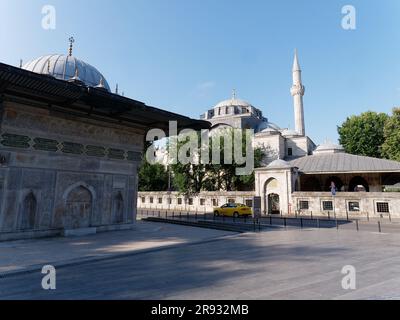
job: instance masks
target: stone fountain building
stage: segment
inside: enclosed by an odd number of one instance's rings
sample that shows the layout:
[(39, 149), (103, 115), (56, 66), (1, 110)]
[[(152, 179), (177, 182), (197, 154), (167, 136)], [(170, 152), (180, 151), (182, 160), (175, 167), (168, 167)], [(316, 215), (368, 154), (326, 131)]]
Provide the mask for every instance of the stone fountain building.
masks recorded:
[(68, 55), (47, 55), (31, 61), (19, 68), (0, 63), (0, 240), (49, 236), (64, 234), (92, 233), (97, 231), (129, 228), (136, 220), (137, 182), (137, 169), (141, 160), (146, 132), (153, 128), (160, 128), (168, 132), (168, 120), (178, 121), (178, 128), (209, 128), (208, 123), (155, 108), (112, 92), (104, 76), (93, 66), (72, 56), (72, 46)]

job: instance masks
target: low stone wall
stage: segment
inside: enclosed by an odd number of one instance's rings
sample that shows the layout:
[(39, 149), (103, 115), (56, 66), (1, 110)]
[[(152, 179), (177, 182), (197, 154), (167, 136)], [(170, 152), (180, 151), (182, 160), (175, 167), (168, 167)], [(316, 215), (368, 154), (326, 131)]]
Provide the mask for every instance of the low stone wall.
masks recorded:
[[(340, 192), (334, 197), (328, 192), (295, 192), (291, 194), (291, 214), (294, 215), (296, 211), (305, 215), (316, 215), (344, 217), (348, 216), (350, 217), (365, 216), (376, 217), (385, 216), (400, 217), (400, 193), (396, 192)], [(243, 203), (252, 206), (252, 202), (255, 192), (250, 191), (246, 192), (202, 192), (195, 196), (186, 198), (178, 192), (138, 192), (138, 209), (169, 210), (173, 210), (178, 211), (183, 210), (195, 212), (211, 212), (214, 207), (222, 205), (229, 202)]]
[(400, 193), (396, 192), (338, 192), (335, 197), (328, 192), (294, 192), (292, 195), (292, 199), (293, 207), (302, 213), (307, 214), (311, 214), (334, 215), (341, 216), (343, 217), (348, 215), (353, 216), (364, 216), (368, 215), (372, 217), (389, 216), (389, 214), (394, 217), (400, 217)]
[(214, 207), (220, 206), (229, 202), (233, 202), (246, 204), (252, 207), (252, 202), (255, 192), (249, 191), (247, 192), (202, 192), (195, 196), (186, 198), (178, 192), (139, 192), (137, 204), (139, 209), (177, 210), (175, 211), (184, 210), (203, 212), (208, 212), (212, 211)]

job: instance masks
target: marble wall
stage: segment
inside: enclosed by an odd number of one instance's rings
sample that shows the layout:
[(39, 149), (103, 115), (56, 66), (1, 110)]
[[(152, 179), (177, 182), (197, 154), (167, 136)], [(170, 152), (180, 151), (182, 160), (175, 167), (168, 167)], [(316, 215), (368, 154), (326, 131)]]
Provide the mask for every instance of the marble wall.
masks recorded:
[(107, 122), (102, 122), (53, 113), (49, 111), (11, 102), (3, 102), (0, 109), (1, 114), (0, 141), (0, 240), (36, 237), (61, 234), (66, 229), (109, 226), (134, 223), (136, 216), (137, 184), (137, 169), (140, 162), (144, 132), (138, 129), (133, 129), (121, 126), (108, 126)]

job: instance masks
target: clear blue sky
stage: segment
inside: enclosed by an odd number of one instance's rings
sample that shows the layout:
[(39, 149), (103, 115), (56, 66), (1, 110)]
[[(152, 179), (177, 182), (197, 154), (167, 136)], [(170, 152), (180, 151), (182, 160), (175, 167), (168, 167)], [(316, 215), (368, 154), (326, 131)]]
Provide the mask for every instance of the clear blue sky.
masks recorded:
[[(200, 114), (220, 101), (230, 97), (232, 88), (236, 88), (239, 97), (262, 109), (265, 117), (282, 127), (294, 127), (292, 99), (289, 92), (294, 48), (298, 48), (306, 90), (305, 101), (306, 131), (317, 144), (328, 138), (335, 141), (337, 137), (336, 126), (344, 121), (347, 116), (369, 110), (388, 112), (395, 106), (400, 106), (400, 0), (351, 0), (347, 1), (329, 0), (258, 0), (142, 0), (110, 1), (0, 0), (0, 61), (17, 66), (20, 59), (28, 60), (47, 53), (67, 53), (68, 37), (72, 35), (76, 38), (74, 55), (97, 67), (105, 76), (112, 87), (117, 83), (125, 95), (151, 105), (198, 118)], [(355, 6), (357, 13), (357, 29), (349, 32), (341, 28), (342, 6), (348, 4)], [(48, 31), (41, 28), (42, 5), (54, 4), (57, 14), (56, 30)]]

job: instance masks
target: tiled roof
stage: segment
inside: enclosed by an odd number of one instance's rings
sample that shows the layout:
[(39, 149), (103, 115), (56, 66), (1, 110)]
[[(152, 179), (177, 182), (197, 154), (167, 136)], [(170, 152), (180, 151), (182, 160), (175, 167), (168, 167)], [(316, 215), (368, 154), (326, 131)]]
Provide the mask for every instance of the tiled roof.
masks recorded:
[(302, 173), (330, 173), (353, 172), (400, 172), (400, 162), (394, 161), (363, 156), (359, 156), (346, 153), (335, 153), (331, 154), (323, 154), (307, 156), (299, 158), (289, 161), (290, 165), (297, 167)]

